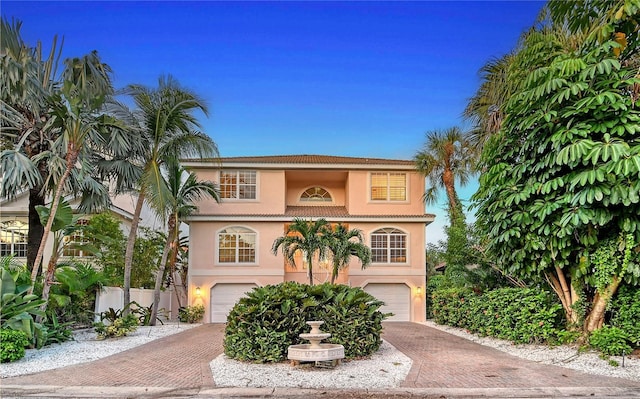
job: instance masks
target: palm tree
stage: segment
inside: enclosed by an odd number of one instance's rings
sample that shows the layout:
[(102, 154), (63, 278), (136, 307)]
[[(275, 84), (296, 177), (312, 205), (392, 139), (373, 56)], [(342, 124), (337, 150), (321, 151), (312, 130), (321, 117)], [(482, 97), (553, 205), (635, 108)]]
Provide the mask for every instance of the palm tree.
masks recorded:
[(204, 100), (191, 91), (181, 87), (175, 78), (169, 77), (159, 77), (158, 88), (151, 88), (140, 85), (128, 85), (126, 92), (133, 97), (140, 119), (140, 132), (147, 143), (144, 152), (139, 155), (139, 165), (142, 171), (138, 184), (138, 196), (125, 252), (124, 291), (124, 303), (130, 303), (131, 271), (134, 247), (141, 211), (148, 194), (151, 198), (150, 202), (162, 209), (167, 208), (161, 204), (165, 198), (170, 198), (167, 187), (162, 184), (162, 164), (168, 161), (190, 156), (209, 157), (218, 157), (217, 147), (211, 138), (195, 129), (201, 127), (194, 114), (197, 110), (207, 115), (207, 109)]
[[(52, 150), (43, 155), (54, 155), (61, 154), (65, 160), (62, 175), (55, 181), (56, 187), (51, 206), (51, 210), (34, 263), (31, 276), (32, 284), (36, 281), (47, 240), (53, 224), (60, 200), (67, 184), (67, 180), (75, 168), (78, 161), (85, 159), (85, 154), (99, 147), (100, 141), (100, 130), (107, 125), (118, 125), (117, 120), (101, 112), (106, 97), (112, 94), (113, 90), (109, 76), (110, 68), (101, 62), (98, 55), (95, 51), (85, 57), (66, 60), (66, 67), (63, 73), (63, 85), (60, 91), (55, 93), (51, 98), (52, 105), (53, 125), (59, 132), (55, 141), (51, 144)], [(54, 271), (49, 266), (44, 282), (45, 286), (52, 283)]]
[(367, 267), (371, 262), (372, 256), (370, 248), (363, 243), (364, 240), (361, 231), (357, 229), (348, 230), (345, 226), (340, 223), (333, 228), (329, 237), (329, 249), (332, 253), (332, 265), (331, 284), (334, 284), (339, 272), (343, 269), (348, 266), (353, 255), (359, 259), (363, 268)]
[(455, 187), (456, 180), (462, 186), (466, 185), (473, 172), (473, 159), (470, 144), (465, 134), (457, 126), (444, 131), (432, 131), (426, 134), (426, 142), (422, 150), (415, 155), (414, 159), (417, 170), (425, 175), (431, 187), (425, 193), (423, 198), (426, 203), (436, 203), (438, 190), (443, 188), (447, 194), (449, 213), (453, 212), (459, 208), (459, 201)]
[[(166, 177), (162, 183), (165, 188), (161, 192), (170, 194), (169, 198), (164, 198), (154, 207), (167, 223), (167, 239), (158, 271), (157, 270), (154, 292), (154, 301), (150, 321), (151, 325), (155, 325), (157, 316), (160, 298), (160, 291), (164, 278), (165, 267), (169, 258), (170, 270), (174, 271), (179, 242), (179, 226), (182, 219), (198, 209), (193, 203), (208, 197), (220, 202), (219, 190), (214, 182), (198, 180), (196, 174), (192, 172), (188, 172), (174, 160), (166, 163)], [(158, 200), (161, 194), (153, 197)], [(164, 209), (160, 208), (164, 205)]]
[(57, 47), (57, 40), (54, 36), (50, 52), (47, 58), (43, 58), (41, 43), (34, 48), (28, 46), (20, 36), (21, 22), (15, 20), (10, 23), (2, 17), (0, 36), (1, 49), (0, 62), (0, 128), (1, 136), (0, 173), (3, 177), (0, 196), (10, 199), (29, 189), (27, 264), (32, 269), (44, 230), (35, 206), (44, 205), (47, 193), (52, 188), (43, 186), (49, 172), (45, 160), (36, 163), (32, 162), (32, 158), (50, 149), (49, 143), (52, 139), (51, 117), (47, 100), (58, 86), (56, 72), (62, 46)]
[(285, 233), (282, 237), (277, 238), (272, 245), (272, 254), (277, 255), (279, 248), (282, 248), (282, 252), (286, 260), (295, 267), (295, 257), (298, 252), (302, 253), (308, 265), (308, 276), (310, 285), (314, 285), (313, 280), (313, 261), (316, 256), (320, 259), (324, 258), (327, 252), (329, 244), (329, 238), (331, 231), (329, 223), (323, 218), (314, 221), (295, 218), (293, 223), (289, 224)]
[(483, 147), (489, 138), (499, 130), (504, 119), (504, 106), (507, 100), (513, 92), (518, 80), (509, 78), (509, 72), (514, 60), (514, 54), (508, 54), (498, 59), (493, 59), (483, 66), (480, 71), (481, 84), (474, 96), (468, 102), (463, 114), (474, 126), (469, 135), (469, 140), (476, 153), (480, 154)]

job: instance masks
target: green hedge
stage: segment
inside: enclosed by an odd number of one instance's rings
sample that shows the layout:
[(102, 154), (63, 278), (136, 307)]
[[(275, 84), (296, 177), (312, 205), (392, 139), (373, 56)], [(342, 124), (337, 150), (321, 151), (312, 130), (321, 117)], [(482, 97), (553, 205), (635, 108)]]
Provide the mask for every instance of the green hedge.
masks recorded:
[(286, 359), (288, 345), (309, 343), (298, 336), (311, 330), (305, 321), (320, 320), (325, 322), (321, 327), (322, 331), (333, 335), (323, 342), (344, 345), (346, 358), (367, 356), (378, 350), (381, 344), (382, 320), (389, 315), (378, 310), (383, 303), (361, 289), (340, 285), (325, 284), (312, 286), (291, 282), (257, 288), (250, 292), (235, 305), (228, 316), (224, 341), (225, 354), (234, 359), (257, 362), (278, 362)]
[(483, 336), (489, 336), (509, 340), (515, 343), (528, 343), (553, 342), (557, 341), (562, 331), (563, 316), (562, 307), (552, 295), (543, 291), (532, 289), (510, 288), (502, 288), (479, 295), (470, 290), (462, 289), (450, 289), (435, 291), (433, 295), (433, 311), (435, 323), (463, 328)]
[(612, 316), (609, 324), (622, 330), (628, 336), (628, 340), (631, 345), (635, 347), (640, 347), (640, 287), (622, 286), (612, 303), (610, 307), (612, 310)]

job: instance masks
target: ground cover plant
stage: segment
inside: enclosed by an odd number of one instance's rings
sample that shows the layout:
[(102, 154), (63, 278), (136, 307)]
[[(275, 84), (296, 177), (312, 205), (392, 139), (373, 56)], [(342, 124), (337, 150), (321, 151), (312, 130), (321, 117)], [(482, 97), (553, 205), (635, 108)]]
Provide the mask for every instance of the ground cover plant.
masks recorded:
[(225, 354), (233, 359), (256, 362), (278, 362), (286, 359), (288, 345), (308, 343), (300, 338), (298, 334), (310, 332), (306, 321), (319, 320), (326, 322), (322, 326), (322, 331), (333, 335), (323, 342), (344, 345), (346, 358), (355, 358), (370, 355), (379, 349), (381, 342), (382, 321), (389, 315), (378, 311), (383, 303), (361, 289), (340, 285), (325, 284), (313, 286), (289, 282), (257, 288), (250, 292), (236, 304), (229, 314), (225, 331), (224, 346)]

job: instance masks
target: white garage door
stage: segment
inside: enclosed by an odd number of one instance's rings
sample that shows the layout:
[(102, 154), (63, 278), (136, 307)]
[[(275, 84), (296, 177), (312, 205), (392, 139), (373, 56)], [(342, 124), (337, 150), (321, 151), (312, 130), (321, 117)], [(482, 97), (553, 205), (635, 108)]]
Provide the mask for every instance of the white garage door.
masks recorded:
[(374, 283), (365, 286), (364, 290), (386, 304), (379, 309), (384, 313), (392, 313), (395, 315), (388, 318), (384, 321), (410, 321), (410, 289), (406, 284)]
[(228, 314), (239, 299), (243, 297), (248, 292), (255, 288), (256, 284), (244, 284), (223, 283), (217, 284), (211, 289), (211, 323), (226, 323)]

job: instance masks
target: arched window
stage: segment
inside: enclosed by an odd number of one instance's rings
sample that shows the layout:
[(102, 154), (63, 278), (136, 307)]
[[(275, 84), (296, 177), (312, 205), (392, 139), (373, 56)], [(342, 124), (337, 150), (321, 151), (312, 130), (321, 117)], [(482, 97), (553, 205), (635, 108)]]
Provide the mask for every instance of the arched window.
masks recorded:
[(0, 223), (0, 256), (4, 256), (27, 257), (28, 228), (28, 224), (18, 220), (8, 220)]
[(407, 237), (405, 233), (395, 228), (385, 228), (374, 231), (371, 235), (372, 263), (406, 263), (407, 255), (407, 251), (406, 247)]
[(313, 187), (304, 191), (300, 197), (300, 201), (319, 202), (332, 202), (332, 198), (328, 191), (323, 188), (319, 187)]
[(219, 263), (256, 263), (256, 232), (247, 228), (236, 226), (222, 229), (218, 234), (218, 259)]

